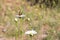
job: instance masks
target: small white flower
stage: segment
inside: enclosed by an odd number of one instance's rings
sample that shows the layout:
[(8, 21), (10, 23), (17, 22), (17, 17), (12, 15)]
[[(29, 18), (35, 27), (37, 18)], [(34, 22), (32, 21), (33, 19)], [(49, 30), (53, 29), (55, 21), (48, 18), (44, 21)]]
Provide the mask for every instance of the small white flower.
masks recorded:
[(30, 31), (27, 31), (24, 33), (32, 36), (35, 34), (37, 34), (37, 32), (33, 30), (28, 30)]
[(30, 21), (30, 18), (28, 18), (28, 21)]
[(18, 21), (17, 17), (16, 19), (15, 17), (15, 21)]
[(21, 18), (25, 17), (25, 15), (16, 15), (17, 18)]

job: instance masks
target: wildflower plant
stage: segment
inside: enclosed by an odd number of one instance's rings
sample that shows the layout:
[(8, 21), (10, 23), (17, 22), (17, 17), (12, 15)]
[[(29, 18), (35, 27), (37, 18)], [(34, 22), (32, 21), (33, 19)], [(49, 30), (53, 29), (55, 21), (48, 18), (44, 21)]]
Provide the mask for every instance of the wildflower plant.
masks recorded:
[(13, 20), (15, 20), (16, 30), (16, 40), (17, 40), (17, 38), (19, 34), (18, 24), (18, 20), (19, 21), (17, 17)]

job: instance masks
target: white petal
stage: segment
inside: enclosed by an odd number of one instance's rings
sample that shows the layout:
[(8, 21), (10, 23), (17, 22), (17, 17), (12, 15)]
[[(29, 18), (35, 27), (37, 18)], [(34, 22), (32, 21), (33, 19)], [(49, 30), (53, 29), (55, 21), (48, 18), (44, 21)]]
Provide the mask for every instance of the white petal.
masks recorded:
[(20, 17), (25, 17), (25, 15), (21, 15)]
[(31, 30), (32, 34), (37, 34), (37, 32), (33, 30), (32, 31)]
[(37, 34), (37, 32), (33, 30), (32, 30), (25, 32), (25, 34)]
[(17, 17), (16, 19), (15, 17), (15, 21), (18, 21)]
[(30, 21), (30, 18), (28, 18), (28, 21)]
[(32, 34), (30, 33), (32, 32), (29, 31), (25, 32), (25, 34)]
[(16, 15), (17, 18), (21, 17), (21, 18), (26, 16), (24, 15)]

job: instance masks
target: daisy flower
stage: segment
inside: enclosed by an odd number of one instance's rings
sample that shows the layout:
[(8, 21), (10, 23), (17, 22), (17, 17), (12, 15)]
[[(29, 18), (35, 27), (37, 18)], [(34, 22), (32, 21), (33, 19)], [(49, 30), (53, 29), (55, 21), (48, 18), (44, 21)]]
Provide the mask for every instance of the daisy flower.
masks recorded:
[(26, 16), (22, 14), (23, 15), (16, 15), (17, 18), (24, 18)]
[(28, 30), (30, 31), (27, 31), (24, 33), (32, 36), (35, 34), (36, 34), (38, 33), (34, 30)]

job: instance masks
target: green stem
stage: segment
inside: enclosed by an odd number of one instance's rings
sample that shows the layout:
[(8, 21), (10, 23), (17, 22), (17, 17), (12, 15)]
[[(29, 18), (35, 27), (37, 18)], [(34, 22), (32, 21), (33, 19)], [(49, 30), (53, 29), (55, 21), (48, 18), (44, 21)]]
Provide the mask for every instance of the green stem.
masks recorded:
[(18, 28), (18, 22), (16, 22), (16, 29), (17, 33), (16, 34), (15, 40), (18, 40), (19, 33)]

